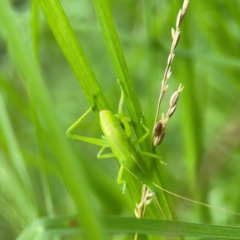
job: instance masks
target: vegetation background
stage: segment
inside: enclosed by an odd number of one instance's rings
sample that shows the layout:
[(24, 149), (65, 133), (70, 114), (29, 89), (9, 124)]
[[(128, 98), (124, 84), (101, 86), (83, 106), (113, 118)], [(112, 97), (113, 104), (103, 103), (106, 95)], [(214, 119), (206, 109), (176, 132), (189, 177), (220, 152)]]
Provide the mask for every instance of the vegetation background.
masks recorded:
[[(240, 0), (224, 1), (203, 1), (191, 0), (181, 28), (181, 35), (172, 67), (172, 74), (167, 92), (160, 112), (167, 110), (171, 94), (175, 91), (181, 82), (185, 87), (179, 99), (177, 110), (168, 123), (164, 140), (157, 151), (167, 164), (163, 171), (167, 189), (175, 193), (193, 199), (240, 212), (239, 206), (240, 132), (239, 96), (240, 92), (240, 20), (239, 16)], [(35, 92), (29, 93), (29, 86), (25, 84), (16, 64), (12, 59), (4, 33), (3, 21), (0, 26), (3, 30), (0, 36), (0, 182), (0, 239), (15, 239), (31, 223), (39, 217), (69, 215), (77, 213), (77, 209), (68, 193), (76, 191), (68, 186), (72, 185), (82, 187), (82, 179), (86, 178), (91, 187), (85, 192), (100, 214), (133, 216), (133, 204), (128, 193), (121, 195), (121, 187), (116, 184), (118, 165), (113, 159), (99, 160), (96, 157), (99, 148), (89, 144), (66, 139), (74, 156), (65, 156), (65, 161), (80, 161), (83, 167), (80, 172), (76, 169), (80, 176), (78, 183), (68, 167), (59, 163), (63, 148), (58, 143), (58, 135), (54, 133), (54, 126), (40, 116), (38, 107), (32, 100), (39, 90), (36, 85)], [(143, 1), (127, 0), (117, 1), (111, 0), (110, 5), (129, 71), (133, 81), (148, 127), (152, 129), (162, 79), (171, 43), (170, 29), (175, 26), (176, 17), (183, 1)], [(60, 135), (64, 135), (67, 128), (88, 109), (89, 105), (70, 67), (59, 47), (43, 15), (37, 20), (33, 18), (36, 9), (34, 1), (15, 0), (10, 1), (21, 33), (16, 40), (22, 39), (26, 47), (36, 53), (44, 83), (51, 98), (51, 102), (42, 102), (42, 108), (47, 109), (46, 104), (56, 113), (55, 123), (61, 125)], [(62, 0), (61, 4), (81, 45), (93, 71), (112, 110), (117, 112), (120, 91), (95, 12), (92, 1), (82, 0)], [(200, 207), (171, 196), (180, 221), (234, 226), (239, 222), (239, 218), (229, 213)], [(93, 115), (85, 119), (79, 132), (87, 136), (100, 137), (102, 133), (97, 120)], [(33, 41), (34, 30), (39, 31), (39, 37)], [(60, 239), (78, 239), (79, 236), (68, 236)], [(6, 1), (0, 0), (2, 5)]]

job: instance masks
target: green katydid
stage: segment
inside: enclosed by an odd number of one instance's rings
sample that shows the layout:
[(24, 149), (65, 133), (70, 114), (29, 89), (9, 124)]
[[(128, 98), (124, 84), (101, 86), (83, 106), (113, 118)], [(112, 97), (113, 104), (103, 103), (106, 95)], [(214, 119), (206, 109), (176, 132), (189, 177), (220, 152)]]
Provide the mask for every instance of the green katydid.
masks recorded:
[[(141, 142), (149, 135), (149, 131), (147, 127), (141, 123), (141, 125), (146, 132), (141, 138), (132, 143), (130, 139), (131, 135), (130, 119), (123, 116), (122, 112), (122, 108), (124, 97), (123, 91), (121, 91), (121, 97), (119, 105), (119, 114), (117, 115), (108, 110), (101, 110), (99, 117), (100, 121), (100, 125), (104, 135), (104, 139), (100, 139), (81, 136), (71, 133), (82, 121), (91, 111), (91, 108), (81, 117), (67, 130), (66, 135), (71, 138), (78, 140), (84, 141), (95, 145), (102, 146), (97, 156), (99, 158), (109, 158), (116, 157), (120, 165), (120, 169), (118, 175), (117, 181), (119, 184), (123, 184), (123, 193), (125, 190), (126, 182), (122, 178), (123, 173), (124, 169), (128, 171), (135, 177), (143, 184), (147, 185), (150, 190), (156, 193), (156, 191), (153, 182), (152, 183), (150, 172), (148, 171), (148, 167), (142, 155), (145, 155), (161, 160), (163, 159), (159, 156), (148, 152), (137, 151), (135, 146)], [(110, 146), (112, 153), (103, 154), (104, 150)]]
[[(139, 139), (132, 143), (130, 139), (131, 135), (131, 120), (123, 115), (122, 109), (124, 98), (124, 94), (120, 84), (119, 83), (121, 90), (121, 96), (119, 104), (119, 114), (114, 114), (108, 110), (101, 110), (99, 114), (100, 124), (102, 131), (104, 135), (104, 138), (94, 138), (82, 136), (72, 133), (72, 132), (92, 110), (91, 108), (86, 111), (66, 132), (67, 137), (97, 145), (102, 147), (97, 155), (98, 158), (110, 158), (115, 157), (118, 161), (120, 165), (120, 169), (118, 174), (117, 181), (118, 184), (123, 184), (123, 194), (125, 190), (126, 182), (122, 178), (124, 169), (130, 173), (144, 185), (146, 185), (152, 194), (158, 205), (162, 213), (164, 218), (166, 219), (159, 203), (157, 199), (157, 193), (156, 188), (157, 188), (174, 196), (188, 201), (208, 207), (225, 211), (230, 213), (235, 214), (240, 216), (240, 213), (228, 210), (224, 208), (213, 206), (184, 197), (171, 192), (159, 186), (153, 182), (148, 166), (142, 156), (146, 155), (159, 160), (162, 164), (162, 158), (155, 154), (147, 152), (137, 151), (135, 146), (143, 141), (149, 136), (149, 131), (147, 127), (140, 121), (142, 128), (146, 131), (144, 135)], [(106, 148), (111, 148), (112, 153), (102, 154)]]

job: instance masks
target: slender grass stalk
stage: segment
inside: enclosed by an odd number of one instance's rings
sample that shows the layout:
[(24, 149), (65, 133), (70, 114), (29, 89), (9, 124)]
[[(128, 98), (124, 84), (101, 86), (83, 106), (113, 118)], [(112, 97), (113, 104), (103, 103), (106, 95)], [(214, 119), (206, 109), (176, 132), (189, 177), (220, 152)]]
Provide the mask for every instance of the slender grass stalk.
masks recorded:
[[(202, 110), (200, 107), (199, 101), (196, 94), (198, 90), (195, 85), (194, 67), (193, 62), (189, 59), (183, 59), (179, 61), (177, 66), (176, 71), (178, 77), (186, 88), (184, 90), (184, 94), (182, 95), (183, 107), (183, 113), (181, 119), (181, 124), (184, 132), (183, 136), (185, 144), (184, 146), (187, 158), (185, 158), (188, 171), (192, 174), (189, 177), (189, 181), (191, 181), (193, 187), (196, 183), (195, 175), (198, 167), (200, 158), (198, 157), (201, 155), (203, 146), (202, 131)], [(183, 23), (182, 28), (184, 33), (181, 37), (181, 42), (182, 46), (187, 47), (191, 47), (190, 30), (189, 25)], [(177, 8), (176, 4), (172, 4), (173, 9)]]
[[(30, 89), (28, 91), (31, 103), (33, 106), (31, 110), (32, 110), (32, 117), (35, 127), (36, 135), (37, 139), (38, 153), (41, 168), (45, 170), (41, 172), (41, 180), (43, 191), (43, 196), (45, 201), (46, 211), (48, 216), (53, 216), (54, 214), (54, 207), (51, 190), (49, 180), (49, 175), (48, 177), (49, 172), (47, 168), (47, 164), (46, 159), (47, 159), (44, 148), (44, 135), (42, 131), (41, 126), (40, 119), (38, 118), (37, 109), (34, 105), (34, 98), (33, 94)], [(39, 54), (39, 50), (40, 28), (40, 13), (38, 4), (36, 0), (32, 0), (31, 3), (31, 34), (32, 48), (34, 55), (36, 59), (36, 63), (39, 64), (38, 56)]]
[(183, 88), (180, 83), (178, 90), (172, 95), (172, 96), (170, 100), (170, 107), (165, 117), (162, 113), (162, 118), (158, 123), (157, 120), (159, 113), (160, 106), (163, 98), (168, 87), (167, 82), (171, 75), (171, 65), (175, 56), (174, 51), (176, 48), (180, 38), (180, 27), (187, 10), (189, 2), (189, 0), (184, 0), (182, 8), (179, 11), (176, 21), (176, 29), (172, 28), (171, 32), (172, 36), (172, 42), (164, 74), (163, 79), (161, 83), (161, 87), (157, 106), (156, 114), (154, 122), (154, 127), (152, 136), (154, 147), (157, 147), (162, 141), (165, 134), (165, 131), (166, 125), (169, 119), (173, 114), (177, 106), (177, 102), (180, 94), (183, 89)]

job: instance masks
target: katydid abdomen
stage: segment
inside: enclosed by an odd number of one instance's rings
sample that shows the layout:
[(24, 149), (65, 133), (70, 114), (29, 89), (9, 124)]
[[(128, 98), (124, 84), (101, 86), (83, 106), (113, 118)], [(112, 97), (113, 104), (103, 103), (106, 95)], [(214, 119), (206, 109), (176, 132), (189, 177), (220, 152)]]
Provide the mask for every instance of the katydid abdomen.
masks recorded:
[(101, 110), (100, 113), (100, 122), (101, 128), (105, 137), (108, 142), (111, 149), (118, 161), (121, 166), (122, 166), (143, 184), (147, 185), (149, 189), (156, 193), (153, 182), (151, 180), (151, 176), (148, 170), (148, 166), (140, 153), (136, 150), (136, 148), (131, 141), (131, 140), (127, 135), (116, 116), (112, 112), (108, 110)]

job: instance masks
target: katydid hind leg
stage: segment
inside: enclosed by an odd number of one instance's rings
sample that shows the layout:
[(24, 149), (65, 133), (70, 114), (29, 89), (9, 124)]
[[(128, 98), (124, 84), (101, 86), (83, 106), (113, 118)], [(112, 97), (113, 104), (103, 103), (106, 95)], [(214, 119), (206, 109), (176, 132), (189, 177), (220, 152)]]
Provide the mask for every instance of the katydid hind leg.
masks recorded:
[(96, 145), (104, 147), (109, 147), (109, 145), (106, 139), (99, 138), (95, 138), (82, 136), (78, 134), (72, 133), (91, 112), (92, 110), (90, 107), (77, 121), (70, 126), (66, 132), (66, 136), (69, 138), (70, 138), (81, 141), (90, 143)]
[(77, 121), (70, 126), (66, 132), (66, 134), (69, 138), (69, 134), (71, 136), (72, 131), (76, 129), (81, 123), (92, 111), (92, 110), (90, 107)]
[(159, 163), (163, 164), (164, 165), (168, 165), (162, 160), (163, 158), (162, 157), (157, 155), (158, 154), (151, 153), (149, 152), (139, 151), (141, 154), (152, 158), (160, 160)]

